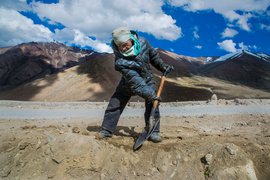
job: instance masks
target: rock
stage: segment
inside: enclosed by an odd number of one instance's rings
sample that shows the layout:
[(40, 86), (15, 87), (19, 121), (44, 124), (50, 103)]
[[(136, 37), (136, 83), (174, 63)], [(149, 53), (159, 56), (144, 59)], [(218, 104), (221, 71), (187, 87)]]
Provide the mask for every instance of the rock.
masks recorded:
[(230, 130), (232, 128), (230, 127), (225, 127), (224, 130)]
[(206, 115), (204, 114), (199, 116), (197, 117), (199, 118), (205, 118)]
[(241, 122), (240, 125), (243, 126), (247, 126), (247, 123), (245, 122)]
[(189, 160), (189, 158), (188, 157), (184, 157), (183, 161), (184, 159), (184, 162), (188, 162)]
[(159, 172), (163, 173), (168, 171), (168, 169), (169, 167), (165, 165), (162, 165), (159, 169), (158, 167)]
[(9, 152), (15, 149), (15, 147), (12, 147), (8, 149), (7, 148), (6, 152)]
[(20, 150), (24, 150), (30, 143), (26, 142), (24, 142), (20, 144), (19, 147)]
[(37, 141), (35, 148), (36, 146), (36, 149), (39, 149), (41, 147), (41, 143), (40, 139), (38, 139), (38, 143)]
[(211, 101), (217, 101), (218, 99), (216, 94), (213, 94), (211, 98)]
[(28, 125), (20, 127), (25, 130), (26, 129), (33, 129), (37, 127), (36, 125)]
[(56, 175), (56, 167), (52, 166), (50, 167), (49, 167), (47, 171), (47, 175), (48, 179), (51, 179), (55, 177)]
[(205, 160), (208, 165), (210, 165), (213, 159), (213, 155), (212, 154), (209, 154), (205, 155)]
[(89, 132), (84, 131), (83, 133), (82, 131), (82, 135), (89, 136), (90, 135)]
[(79, 158), (75, 158), (74, 160), (73, 158), (73, 162), (78, 162), (76, 163), (80, 162), (80, 159)]
[(227, 152), (231, 155), (236, 155), (238, 150), (238, 147), (235, 145), (231, 143), (227, 143), (229, 144), (225, 144), (225, 148)]
[(129, 136), (131, 135), (123, 129), (119, 130), (119, 134), (120, 133), (124, 135)]
[(74, 127), (72, 130), (73, 133), (80, 133), (80, 129), (78, 127)]
[(100, 176), (100, 180), (105, 180), (106, 179), (106, 175), (103, 173), (101, 173)]
[(5, 166), (1, 171), (0, 173), (2, 178), (8, 177), (11, 172), (11, 167), (7, 166)]
[(238, 179), (247, 180), (245, 179), (252, 180), (256, 180), (258, 179), (255, 172), (254, 166), (251, 160), (247, 160), (249, 161), (246, 164), (242, 165), (234, 166), (225, 168), (216, 172), (211, 172), (211, 176), (212, 175), (214, 176), (210, 178), (212, 179)]
[(66, 157), (61, 156), (63, 155), (57, 155), (59, 156), (55, 156), (51, 159), (56, 163), (58, 164), (62, 163), (65, 158)]
[(52, 135), (48, 135), (47, 139), (48, 143), (55, 141), (57, 139)]

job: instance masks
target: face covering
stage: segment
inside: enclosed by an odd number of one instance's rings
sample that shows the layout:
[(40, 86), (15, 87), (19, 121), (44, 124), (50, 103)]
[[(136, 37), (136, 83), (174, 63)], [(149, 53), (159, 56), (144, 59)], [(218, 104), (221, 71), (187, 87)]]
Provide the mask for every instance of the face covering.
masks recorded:
[(138, 39), (133, 35), (131, 35), (130, 38), (133, 42), (134, 43), (132, 47), (126, 51), (125, 52), (121, 52), (121, 54), (122, 54), (126, 57), (132, 56), (136, 56), (140, 53), (141, 47), (141, 46)]

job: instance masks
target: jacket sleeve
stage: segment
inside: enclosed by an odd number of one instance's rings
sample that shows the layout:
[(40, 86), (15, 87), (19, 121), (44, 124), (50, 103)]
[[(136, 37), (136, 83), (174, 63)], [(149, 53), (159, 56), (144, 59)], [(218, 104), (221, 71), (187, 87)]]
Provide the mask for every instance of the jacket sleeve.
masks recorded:
[(158, 51), (151, 46), (149, 42), (145, 39), (147, 47), (149, 48), (149, 52), (150, 62), (155, 68), (162, 72), (164, 72), (166, 68), (167, 65), (165, 64), (159, 56)]
[(121, 58), (117, 59), (116, 57), (115, 64), (115, 69), (121, 73), (123, 77), (126, 81), (134, 94), (138, 95), (143, 98), (149, 101), (152, 101), (156, 96), (156, 90), (146, 84), (145, 80), (141, 77), (139, 73), (140, 71), (139, 66), (137, 67), (136, 63), (133, 61), (126, 60)]

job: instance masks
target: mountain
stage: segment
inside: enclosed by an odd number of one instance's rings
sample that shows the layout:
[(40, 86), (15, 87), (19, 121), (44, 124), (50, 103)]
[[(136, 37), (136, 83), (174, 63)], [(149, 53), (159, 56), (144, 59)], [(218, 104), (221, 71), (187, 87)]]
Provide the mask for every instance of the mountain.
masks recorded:
[(224, 80), (229, 81), (233, 83), (246, 85), (254, 88), (258, 88), (268, 90), (270, 89), (270, 57), (265, 54), (257, 54), (246, 51), (242, 51), (240, 52), (232, 53), (219, 58), (212, 62), (200, 68), (199, 73), (205, 76), (218, 78)]
[(172, 52), (167, 51), (160, 49), (158, 49), (160, 57), (164, 60), (163, 61), (168, 64), (173, 65), (175, 70), (176, 76), (183, 76), (197, 73), (197, 70), (205, 64), (205, 58), (201, 57), (197, 58), (186, 56), (176, 54)]
[(3, 87), (15, 86), (25, 82), (31, 79), (44, 76), (46, 74), (55, 73), (53, 72), (58, 71), (64, 68), (70, 67), (75, 65), (86, 56), (91, 53), (94, 53), (91, 51), (83, 51), (77, 48), (68, 47), (62, 44), (58, 43), (38, 43), (32, 42), (18, 45), (13, 47), (5, 48), (1, 48), (0, 53), (0, 86)]
[[(17, 100), (48, 101), (108, 101), (113, 93), (121, 77), (120, 73), (114, 70), (114, 54), (103, 53), (99, 53), (66, 46), (58, 43), (28, 43), (3, 49), (0, 49), (0, 75), (1, 82), (0, 99)], [(258, 55), (247, 52), (243, 52), (234, 56), (230, 55), (217, 59), (217, 57), (199, 57), (197, 58), (180, 55), (167, 51), (161, 49), (157, 49), (164, 62), (175, 67), (175, 71), (168, 75), (162, 95), (163, 101), (176, 101), (209, 100), (214, 93), (220, 98), (228, 99), (237, 98), (270, 98), (269, 84), (268, 63), (267, 55)], [(153, 68), (154, 76), (157, 86), (159, 83), (161, 73)], [(130, 101), (142, 101), (142, 99), (135, 96)], [(255, 73), (256, 76), (251, 76), (247, 73)], [(266, 58), (262, 60), (256, 56), (262, 57)], [(260, 81), (260, 86), (254, 87)]]

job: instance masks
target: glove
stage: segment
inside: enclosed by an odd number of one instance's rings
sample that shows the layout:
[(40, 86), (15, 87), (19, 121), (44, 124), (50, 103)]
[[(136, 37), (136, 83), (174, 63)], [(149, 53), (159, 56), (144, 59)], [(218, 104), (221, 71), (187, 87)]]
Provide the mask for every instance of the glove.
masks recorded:
[[(155, 99), (154, 97), (152, 101), (151, 101), (153, 105), (155, 104), (153, 103), (158, 103), (156, 104), (158, 107), (161, 101), (161, 97), (159, 96), (160, 97), (156, 96)], [(156, 102), (156, 101), (157, 101), (158, 102)]]
[(149, 99), (148, 100), (149, 105), (150, 104), (154, 102), (156, 100), (158, 100), (158, 103), (162, 101), (161, 97), (155, 96)]
[(163, 68), (163, 72), (167, 71), (167, 74), (174, 70), (174, 67), (171, 65), (166, 64)]
[(162, 100), (163, 99), (159, 96), (160, 97), (156, 96), (153, 100), (153, 101), (158, 100), (158, 102), (161, 102)]

